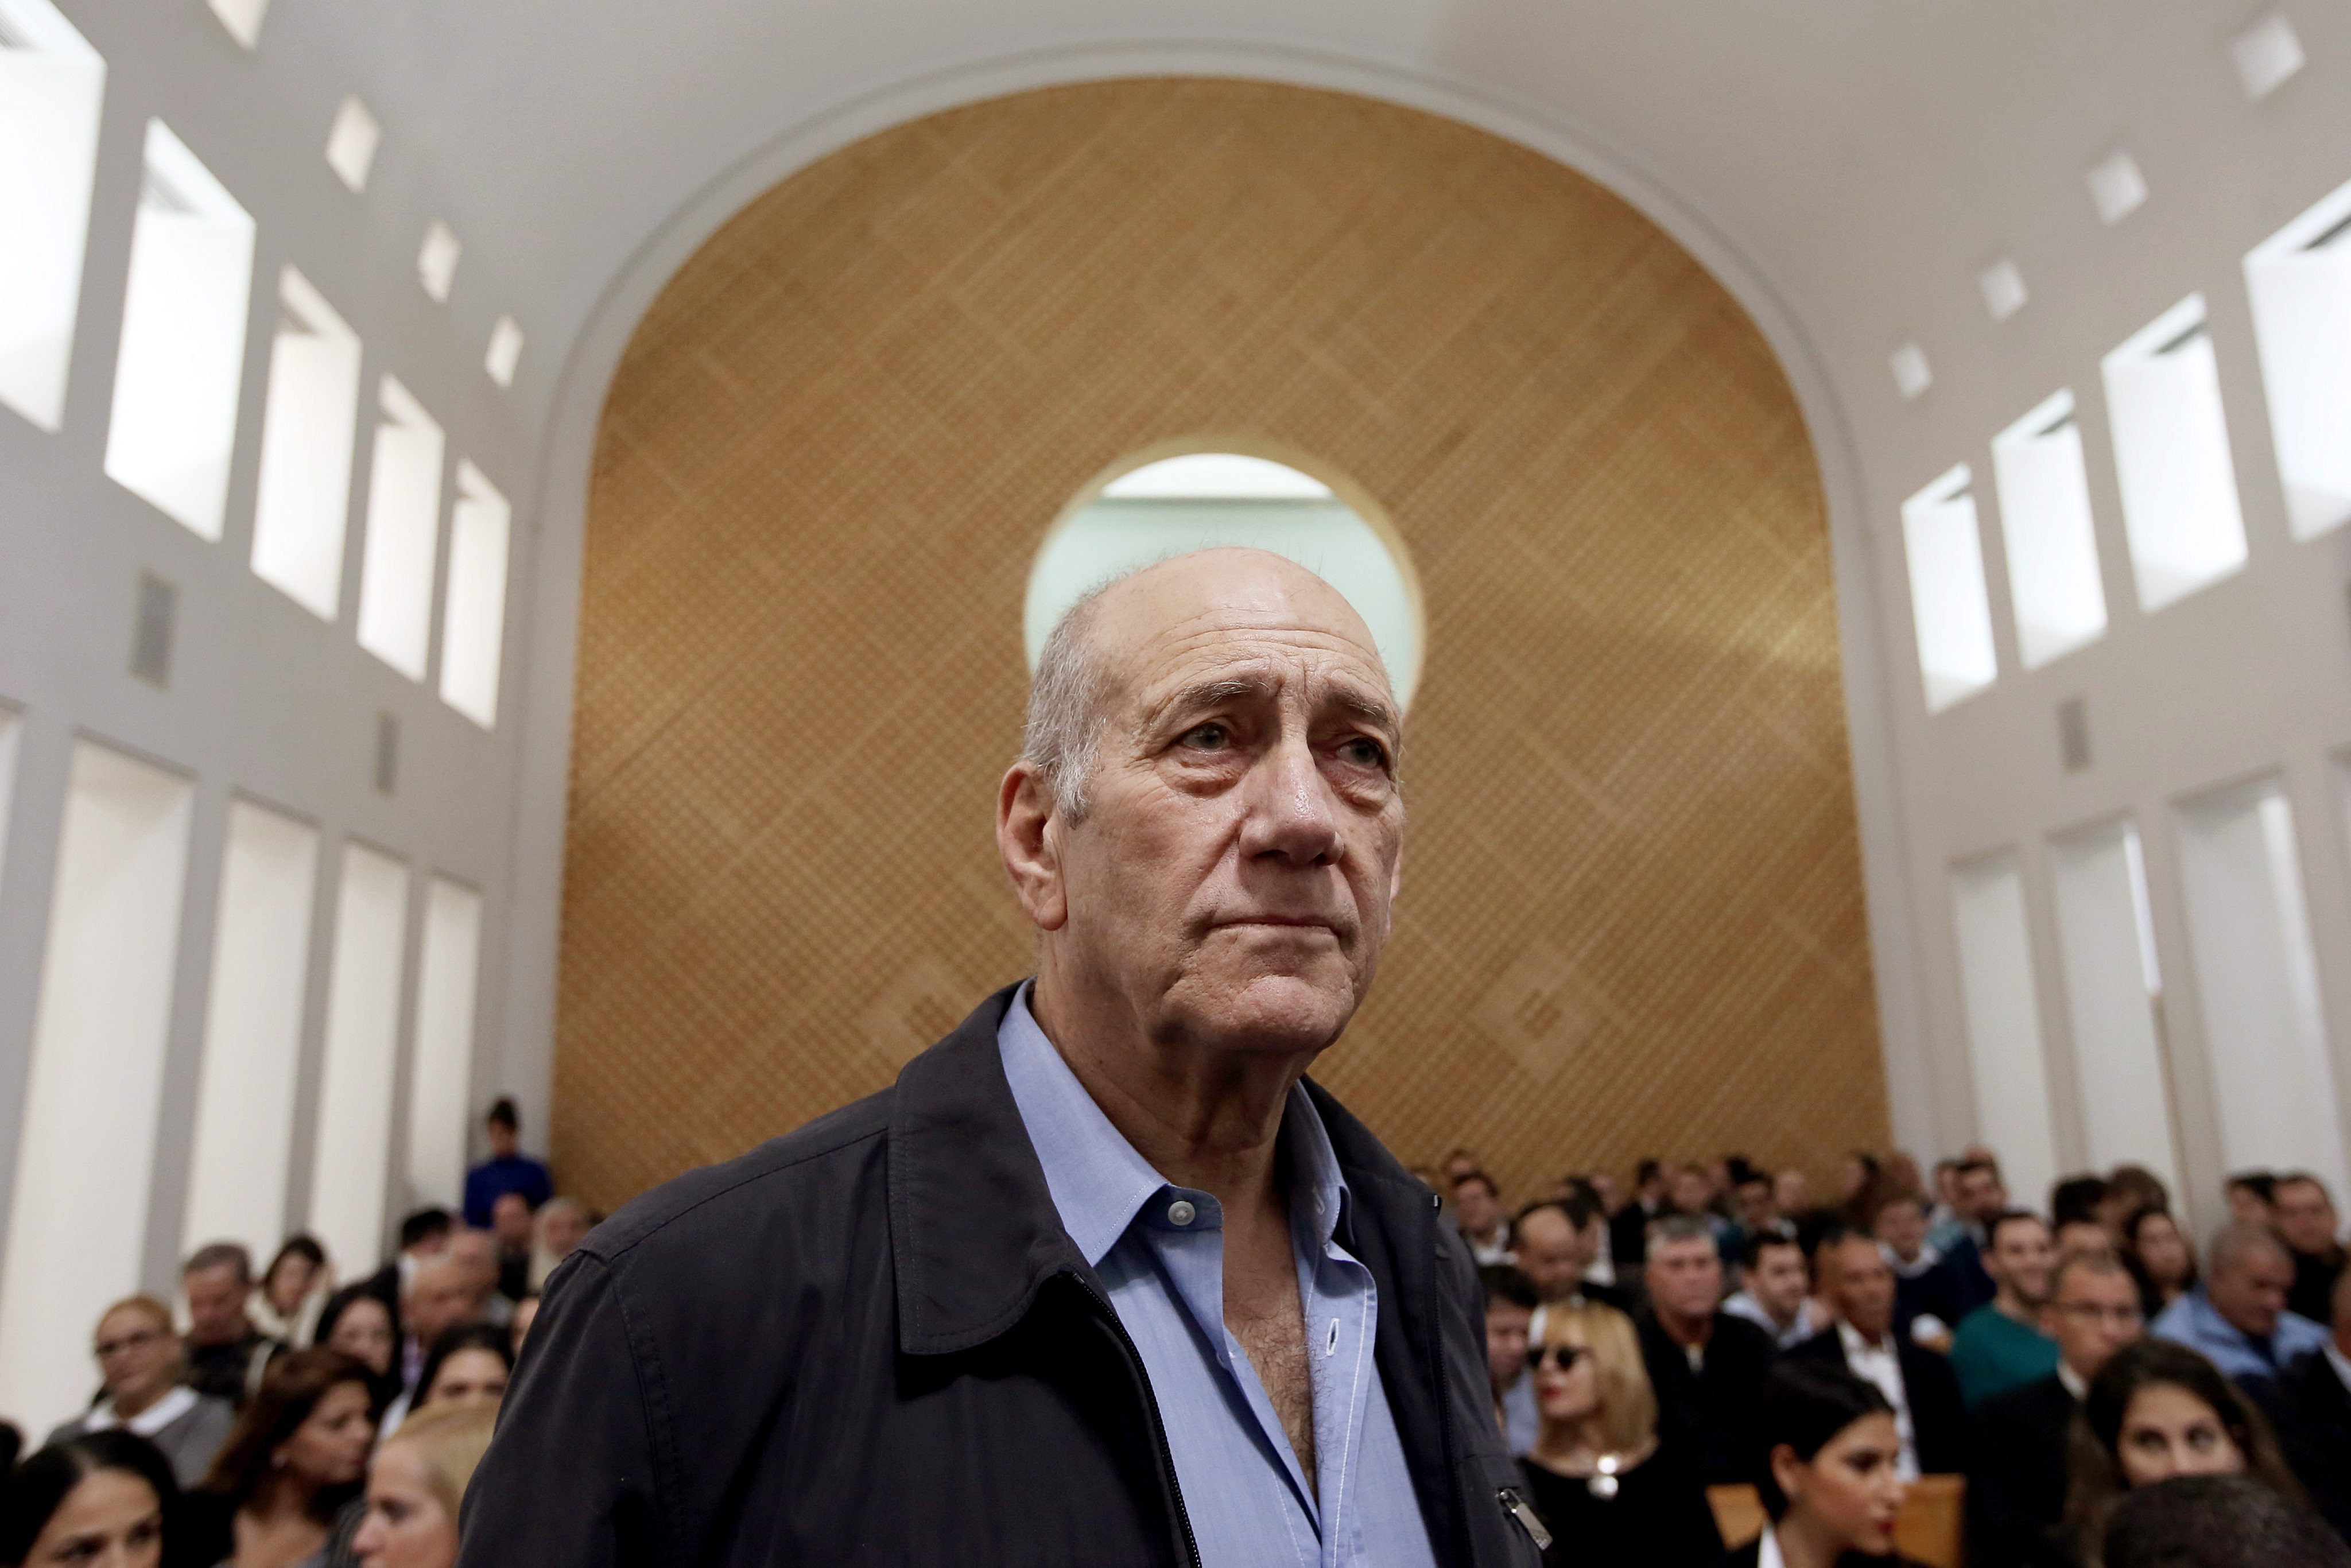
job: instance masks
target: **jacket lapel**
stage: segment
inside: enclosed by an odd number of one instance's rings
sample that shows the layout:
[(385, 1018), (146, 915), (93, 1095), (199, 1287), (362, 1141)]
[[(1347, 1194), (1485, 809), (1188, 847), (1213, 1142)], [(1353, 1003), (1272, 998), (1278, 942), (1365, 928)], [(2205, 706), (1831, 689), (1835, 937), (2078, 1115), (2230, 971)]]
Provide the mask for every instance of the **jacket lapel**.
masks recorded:
[(1373, 1276), (1379, 1294), (1374, 1354), (1433, 1545), (1441, 1561), (1469, 1562), (1454, 1471), (1457, 1461), (1442, 1380), (1443, 1354), (1434, 1208), (1428, 1190), (1401, 1167), (1364, 1126), (1319, 1085), (1308, 1080), (1305, 1085), (1322, 1121), (1348, 1186), (1353, 1218), (1350, 1249)]
[(1002, 1067), (996, 1036), (1016, 986), (993, 994), (948, 1036), (908, 1062), (897, 1080), (886, 1159), (900, 1350), (933, 1356), (966, 1351), (1008, 1332), (1027, 1314), (1043, 1281), (1063, 1270), (1091, 1275), (1059, 1218)]

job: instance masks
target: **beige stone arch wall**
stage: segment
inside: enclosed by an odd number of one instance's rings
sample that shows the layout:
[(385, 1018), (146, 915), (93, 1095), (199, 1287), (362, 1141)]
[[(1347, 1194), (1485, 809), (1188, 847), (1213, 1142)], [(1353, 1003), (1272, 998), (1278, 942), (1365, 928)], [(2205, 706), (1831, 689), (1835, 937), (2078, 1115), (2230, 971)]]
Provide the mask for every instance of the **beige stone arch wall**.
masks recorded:
[(582, 592), (552, 1140), (563, 1182), (603, 1206), (886, 1084), (904, 1057), (1026, 966), (1031, 941), (993, 857), (989, 808), (1025, 700), (1019, 607), (1034, 547), (1078, 489), (1129, 452), (1209, 430), (1307, 453), (1373, 497), (1412, 550), (1429, 622), (1427, 668), (1413, 713), (1412, 823), (1397, 931), (1372, 1002), (1320, 1072), (1410, 1160), (1470, 1141), (1514, 1194), (1566, 1167), (1737, 1148), (1825, 1170), (1842, 1146), (1884, 1142), (1886, 1124), (1823, 500), (1795, 402), (1761, 338), (1723, 289), (1655, 226), (1593, 182), (1521, 148), (1438, 118), (1344, 95), (1258, 83), (1161, 78), (1049, 89), (902, 125), (822, 160), (761, 196), (710, 239), (649, 309), (614, 379), (597, 446)]

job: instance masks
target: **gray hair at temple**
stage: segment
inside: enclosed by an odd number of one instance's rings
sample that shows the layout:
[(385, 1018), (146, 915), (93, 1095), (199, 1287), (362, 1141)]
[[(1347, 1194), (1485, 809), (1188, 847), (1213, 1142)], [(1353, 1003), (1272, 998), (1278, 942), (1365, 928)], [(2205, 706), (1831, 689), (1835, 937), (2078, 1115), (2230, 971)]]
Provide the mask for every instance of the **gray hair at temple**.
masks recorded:
[(1057, 811), (1072, 824), (1083, 821), (1091, 808), (1088, 787), (1098, 756), (1105, 718), (1108, 674), (1093, 637), (1101, 599), (1132, 571), (1100, 584), (1078, 599), (1056, 622), (1040, 653), (1027, 710), (1022, 758), (1038, 771), (1052, 794)]

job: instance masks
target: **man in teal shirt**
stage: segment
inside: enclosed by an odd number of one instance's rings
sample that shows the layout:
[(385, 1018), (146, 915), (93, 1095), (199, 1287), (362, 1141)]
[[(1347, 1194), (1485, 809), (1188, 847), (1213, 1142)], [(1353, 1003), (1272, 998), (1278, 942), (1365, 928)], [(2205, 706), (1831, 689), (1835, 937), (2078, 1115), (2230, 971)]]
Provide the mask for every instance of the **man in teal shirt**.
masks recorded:
[(2000, 1393), (2053, 1375), (2059, 1360), (2058, 1346), (2039, 1327), (2054, 1261), (2050, 1228), (2037, 1215), (2013, 1209), (1998, 1215), (1989, 1225), (1984, 1263), (1997, 1288), (1993, 1301), (1970, 1312), (1957, 1327), (1949, 1359), (1965, 1403), (1971, 1407)]

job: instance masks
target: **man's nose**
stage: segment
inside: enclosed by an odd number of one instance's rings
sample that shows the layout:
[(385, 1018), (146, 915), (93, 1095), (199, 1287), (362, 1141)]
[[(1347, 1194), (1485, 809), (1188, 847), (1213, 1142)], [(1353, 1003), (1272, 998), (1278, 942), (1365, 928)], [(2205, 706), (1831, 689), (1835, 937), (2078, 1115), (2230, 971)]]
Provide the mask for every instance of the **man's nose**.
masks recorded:
[(1259, 760), (1247, 780), (1245, 799), (1248, 814), (1243, 831), (1242, 849), (1251, 859), (1270, 854), (1301, 866), (1325, 863), (1336, 858), (1341, 842), (1336, 806), (1306, 738), (1287, 736)]

